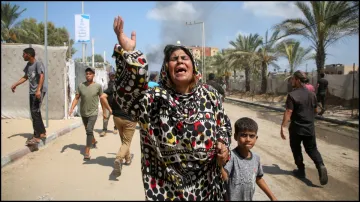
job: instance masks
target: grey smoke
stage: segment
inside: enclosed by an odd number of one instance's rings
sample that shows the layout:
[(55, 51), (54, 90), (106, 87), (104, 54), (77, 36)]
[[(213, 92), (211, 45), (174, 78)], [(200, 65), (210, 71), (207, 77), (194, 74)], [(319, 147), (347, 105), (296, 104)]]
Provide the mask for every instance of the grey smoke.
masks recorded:
[(210, 15), (214, 14), (214, 11), (219, 3), (217, 2), (157, 2), (155, 8), (148, 13), (148, 17), (152, 18), (155, 20), (159, 20), (161, 24), (161, 44), (154, 44), (148, 47), (145, 53), (149, 63), (150, 70), (159, 70), (164, 59), (163, 50), (167, 44), (176, 44), (177, 41), (180, 41), (182, 45), (189, 46), (196, 46), (194, 45), (202, 46), (202, 24), (192, 25), (186, 25), (186, 22), (195, 22), (205, 21), (205, 28), (206, 40), (210, 40), (211, 38), (212, 23), (209, 23)]

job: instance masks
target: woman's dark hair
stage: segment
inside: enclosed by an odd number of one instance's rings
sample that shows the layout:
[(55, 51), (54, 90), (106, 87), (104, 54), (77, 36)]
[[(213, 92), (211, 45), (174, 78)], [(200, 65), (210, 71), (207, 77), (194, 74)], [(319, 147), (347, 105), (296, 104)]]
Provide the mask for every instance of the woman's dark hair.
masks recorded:
[(175, 51), (179, 50), (183, 50), (191, 59), (192, 60), (193, 60), (192, 56), (188, 49), (186, 47), (173, 45), (167, 45), (164, 50), (165, 60), (165, 62), (169, 62), (171, 54)]
[(27, 54), (28, 54), (32, 57), (35, 57), (35, 50), (32, 48), (27, 48), (22, 51)]
[(250, 131), (251, 132), (255, 132), (257, 135), (258, 127), (258, 126), (256, 122), (252, 119), (247, 117), (245, 117), (238, 119), (235, 123), (234, 128), (235, 126), (235, 135), (234, 137), (236, 141), (237, 139), (237, 137), (240, 132)]

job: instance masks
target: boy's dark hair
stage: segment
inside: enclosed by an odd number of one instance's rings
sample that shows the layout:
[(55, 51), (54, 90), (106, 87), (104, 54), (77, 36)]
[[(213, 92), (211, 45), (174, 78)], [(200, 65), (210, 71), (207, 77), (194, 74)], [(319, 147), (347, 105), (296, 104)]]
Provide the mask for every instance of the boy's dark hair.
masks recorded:
[(320, 72), (320, 77), (323, 78), (324, 78), (325, 74), (322, 72), (321, 74)]
[(24, 49), (23, 52), (30, 55), (31, 57), (35, 57), (35, 50), (32, 48), (31, 47)]
[(234, 128), (235, 126), (235, 135), (234, 137), (236, 141), (237, 139), (238, 132), (239, 133), (244, 131), (248, 131), (255, 132), (257, 135), (258, 127), (258, 126), (256, 122), (252, 119), (247, 117), (245, 117), (238, 119), (235, 123)]

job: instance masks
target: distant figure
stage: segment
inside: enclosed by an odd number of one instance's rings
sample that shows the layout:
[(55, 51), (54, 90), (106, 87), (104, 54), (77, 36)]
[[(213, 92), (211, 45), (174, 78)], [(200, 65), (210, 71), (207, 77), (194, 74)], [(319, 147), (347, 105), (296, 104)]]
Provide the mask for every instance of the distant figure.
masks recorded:
[(322, 116), (325, 111), (325, 99), (328, 86), (328, 81), (324, 78), (325, 74), (324, 73), (320, 73), (320, 78), (317, 83), (317, 100), (319, 104), (317, 105), (321, 108), (321, 112), (318, 115)]
[(207, 84), (211, 86), (217, 90), (220, 95), (221, 93), (221, 95), (224, 100), (225, 96), (225, 91), (221, 85), (217, 82), (215, 80), (215, 74), (211, 73), (209, 75), (209, 81), (208, 79)]
[(148, 86), (149, 88), (153, 88), (158, 86), (160, 85), (156, 82), (157, 78), (157, 74), (153, 73), (151, 75), (150, 73), (149, 83), (148, 81)]
[[(109, 119), (111, 115), (109, 111), (105, 107), (103, 110), (104, 115), (103, 122), (103, 130), (100, 135), (100, 137), (104, 137), (106, 135), (108, 123)], [(115, 74), (111, 72), (109, 75), (110, 81), (108, 83), (108, 89), (112, 90), (113, 87), (114, 89), (115, 81)], [(107, 97), (109, 105), (112, 106), (113, 96), (113, 94), (109, 94), (109, 96)], [(115, 124), (114, 123), (114, 128), (113, 133), (115, 134), (117, 133), (117, 129)]]
[(313, 85), (309, 83), (309, 79), (307, 78), (306, 77), (305, 83), (305, 87), (311, 92), (315, 93), (315, 89)]

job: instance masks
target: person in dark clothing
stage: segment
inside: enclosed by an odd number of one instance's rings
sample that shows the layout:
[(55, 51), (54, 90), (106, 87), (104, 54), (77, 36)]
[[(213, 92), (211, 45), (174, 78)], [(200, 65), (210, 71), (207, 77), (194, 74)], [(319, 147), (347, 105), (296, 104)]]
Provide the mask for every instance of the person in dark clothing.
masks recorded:
[(30, 108), (33, 125), (34, 134), (32, 139), (29, 139), (26, 143), (27, 146), (36, 145), (42, 140), (45, 145), (46, 137), (46, 130), (42, 119), (41, 110), (41, 104), (44, 97), (47, 91), (47, 86), (44, 85), (44, 81), (45, 69), (42, 63), (35, 59), (35, 50), (32, 48), (27, 48), (23, 50), (23, 59), (28, 62), (23, 70), (25, 74), (20, 80), (11, 86), (12, 93), (14, 93), (17, 86), (23, 83), (29, 79), (29, 94)]
[(217, 90), (220, 95), (221, 93), (221, 95), (224, 100), (225, 96), (225, 92), (221, 85), (219, 85), (219, 83), (215, 81), (215, 74), (211, 73), (209, 75), (209, 81), (208, 79), (207, 84), (211, 86)]
[(325, 74), (324, 73), (320, 73), (320, 78), (317, 83), (317, 99), (319, 103), (318, 105), (321, 109), (321, 111), (318, 115), (322, 116), (322, 115), (325, 111), (325, 99), (328, 86), (328, 81), (324, 78)]
[[(106, 135), (108, 123), (109, 119), (111, 115), (108, 110), (104, 109), (103, 114), (103, 130), (100, 135), (102, 137), (104, 137)], [(113, 73), (109, 73), (109, 76), (110, 80), (108, 84), (108, 88), (106, 89), (112, 90), (115, 84), (115, 74)], [(109, 105), (112, 106), (113, 95), (111, 94), (109, 94), (109, 96), (107, 98)], [(113, 133), (116, 134), (117, 134), (117, 129), (115, 123), (114, 125), (114, 129)]]
[(327, 184), (328, 180), (327, 171), (320, 153), (319, 152), (316, 144), (315, 127), (314, 122), (317, 104), (316, 96), (305, 87), (306, 78), (305, 74), (300, 71), (296, 71), (291, 79), (294, 90), (288, 94), (286, 102), (286, 110), (284, 113), (281, 129), (281, 135), (282, 139), (286, 140), (284, 133), (286, 129), (287, 123), (291, 120), (289, 131), (290, 145), (296, 165), (299, 168), (293, 172), (298, 177), (305, 178), (305, 166), (303, 162), (303, 158), (301, 148), (301, 143), (302, 141), (306, 152), (315, 164), (318, 170), (319, 178), (321, 185)]

